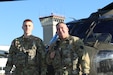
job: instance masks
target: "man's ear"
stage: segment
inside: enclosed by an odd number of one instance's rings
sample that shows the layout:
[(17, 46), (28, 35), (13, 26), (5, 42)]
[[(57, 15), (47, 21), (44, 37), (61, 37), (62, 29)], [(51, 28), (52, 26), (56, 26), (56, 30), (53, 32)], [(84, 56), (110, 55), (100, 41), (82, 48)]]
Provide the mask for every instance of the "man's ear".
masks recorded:
[(32, 31), (34, 29), (34, 25), (33, 24)]
[(66, 29), (69, 31), (69, 28)]
[(22, 24), (22, 29), (24, 29), (23, 26)]

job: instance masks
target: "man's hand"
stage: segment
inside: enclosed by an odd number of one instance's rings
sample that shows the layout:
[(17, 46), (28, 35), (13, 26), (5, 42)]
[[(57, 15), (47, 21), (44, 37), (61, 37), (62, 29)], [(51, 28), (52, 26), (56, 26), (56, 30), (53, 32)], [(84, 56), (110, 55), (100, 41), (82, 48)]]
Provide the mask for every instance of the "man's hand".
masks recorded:
[(50, 57), (52, 60), (55, 56), (55, 51), (54, 51), (50, 53)]

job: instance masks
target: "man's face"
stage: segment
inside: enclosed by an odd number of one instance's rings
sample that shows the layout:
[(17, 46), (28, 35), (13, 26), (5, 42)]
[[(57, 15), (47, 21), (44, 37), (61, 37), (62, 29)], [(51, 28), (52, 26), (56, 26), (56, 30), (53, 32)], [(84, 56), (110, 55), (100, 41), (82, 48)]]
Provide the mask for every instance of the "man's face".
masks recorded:
[(24, 31), (24, 34), (29, 35), (31, 35), (33, 28), (33, 23), (29, 21), (26, 21), (23, 25), (22, 27)]
[(68, 31), (68, 29), (66, 25), (62, 23), (58, 25), (57, 28), (57, 33), (59, 36), (59, 37), (63, 39), (69, 36)]

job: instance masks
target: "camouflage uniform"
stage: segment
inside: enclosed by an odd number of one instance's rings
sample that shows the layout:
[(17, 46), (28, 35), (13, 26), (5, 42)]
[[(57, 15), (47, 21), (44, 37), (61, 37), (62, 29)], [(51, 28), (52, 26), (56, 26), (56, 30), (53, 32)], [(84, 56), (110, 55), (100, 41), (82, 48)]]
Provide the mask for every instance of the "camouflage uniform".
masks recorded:
[[(80, 74), (80, 70), (84, 75), (84, 73), (87, 74), (89, 73), (90, 67), (90, 61), (89, 56), (85, 49), (85, 47), (82, 41), (82, 39), (81, 41), (78, 37), (70, 36), (67, 38), (62, 40), (58, 39), (55, 43), (51, 45), (47, 54), (47, 59), (46, 57), (47, 64), (50, 64), (48, 65), (52, 64), (54, 68), (55, 72), (55, 75), (80, 75), (79, 72)], [(50, 58), (50, 53), (52, 52), (55, 51), (55, 56), (54, 58)]]
[(41, 39), (32, 35), (30, 36), (28, 37), (30, 38), (25, 38), (22, 36), (18, 38), (14, 39), (9, 50), (9, 54), (7, 63), (5, 69), (5, 73), (8, 74), (9, 74), (14, 64), (15, 66), (15, 70), (13, 71), (13, 75), (46, 75), (46, 71), (45, 58), (45, 48)]

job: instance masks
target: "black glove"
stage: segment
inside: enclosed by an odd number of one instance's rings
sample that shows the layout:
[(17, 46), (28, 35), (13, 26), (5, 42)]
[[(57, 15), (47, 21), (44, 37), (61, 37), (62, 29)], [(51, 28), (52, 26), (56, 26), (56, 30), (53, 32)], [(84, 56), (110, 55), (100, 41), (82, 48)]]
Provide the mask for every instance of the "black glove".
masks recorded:
[(83, 74), (81, 75), (90, 75), (85, 73)]

